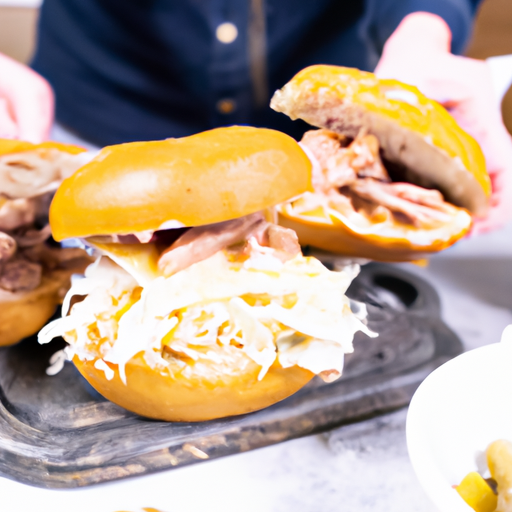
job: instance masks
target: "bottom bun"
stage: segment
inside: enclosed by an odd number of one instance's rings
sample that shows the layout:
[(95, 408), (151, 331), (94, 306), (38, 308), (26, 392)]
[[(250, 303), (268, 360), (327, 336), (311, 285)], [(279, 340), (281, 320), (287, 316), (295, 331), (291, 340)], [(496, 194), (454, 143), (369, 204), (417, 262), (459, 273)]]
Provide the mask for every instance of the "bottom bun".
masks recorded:
[(27, 292), (8, 292), (0, 289), (0, 346), (6, 346), (11, 345), (29, 336), (36, 334), (45, 324), (51, 318), (70, 286), (70, 277), (73, 272), (78, 270), (60, 269), (44, 273), (40, 285), (36, 288)]
[(365, 232), (359, 233), (351, 229), (340, 221), (335, 224), (329, 224), (294, 218), (293, 216), (280, 213), (278, 223), (282, 226), (293, 230), (297, 233), (299, 241), (302, 246), (310, 246), (327, 251), (349, 257), (363, 258), (386, 262), (404, 262), (422, 259), (445, 249), (451, 246), (468, 232), (471, 224), (468, 222), (462, 225), (448, 225), (441, 231), (434, 233), (427, 230), (417, 230), (413, 235), (418, 239), (422, 238), (422, 244), (415, 243), (405, 236), (384, 236), (376, 232)]
[(229, 368), (229, 373), (213, 380), (201, 375), (194, 375), (187, 377), (179, 373), (172, 375), (166, 370), (161, 372), (148, 366), (141, 355), (136, 355), (126, 366), (126, 385), (121, 379), (116, 365), (108, 364), (113, 371), (111, 380), (107, 379), (105, 371), (95, 367), (95, 361), (84, 361), (75, 356), (73, 361), (82, 375), (104, 397), (126, 409), (145, 417), (169, 421), (196, 422), (243, 414), (265, 408), (290, 396), (310, 381), (315, 374), (297, 366), (284, 369), (276, 363), (271, 367), (261, 381), (257, 378), (261, 367), (251, 361), (242, 369)]

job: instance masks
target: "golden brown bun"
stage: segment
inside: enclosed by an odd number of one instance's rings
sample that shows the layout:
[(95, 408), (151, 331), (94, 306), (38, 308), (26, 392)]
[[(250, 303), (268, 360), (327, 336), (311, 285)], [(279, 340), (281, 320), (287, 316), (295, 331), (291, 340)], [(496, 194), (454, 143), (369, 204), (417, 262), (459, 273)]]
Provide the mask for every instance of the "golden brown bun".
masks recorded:
[(84, 256), (84, 260), (72, 268), (60, 269), (44, 272), (41, 283), (36, 289), (26, 292), (8, 292), (0, 289), (0, 346), (5, 346), (13, 344), (27, 337), (37, 333), (53, 315), (57, 307), (61, 303), (70, 285), (71, 273), (82, 272), (90, 261)]
[(29, 142), (11, 139), (0, 139), (0, 155), (4, 155), (14, 153), (16, 153), (38, 149), (56, 149), (60, 151), (72, 154), (78, 154), (86, 151), (86, 149), (75, 145), (49, 141), (38, 144), (34, 144)]
[(407, 236), (397, 237), (380, 236), (379, 233), (358, 232), (341, 222), (331, 225), (318, 223), (290, 215), (285, 211), (280, 211), (278, 223), (284, 227), (292, 229), (297, 233), (300, 243), (304, 246), (310, 246), (349, 257), (360, 258), (389, 262), (405, 262), (424, 258), (449, 247), (466, 234), (469, 229), (470, 225), (465, 229), (455, 226), (445, 226), (442, 236), (435, 236), (425, 231), (425, 238), (430, 242), (426, 245), (415, 244)]
[[(47, 271), (43, 272), (41, 284), (33, 290), (26, 292), (10, 292), (0, 289), (0, 346), (7, 346), (15, 343), (38, 332), (55, 312), (57, 305), (61, 304), (64, 296), (70, 286), (70, 278), (72, 273), (84, 271), (86, 265), (91, 262), (84, 251), (84, 260), (69, 268)], [(17, 140), (0, 138), (0, 156), (10, 154), (36, 150), (54, 149), (71, 154), (77, 154), (87, 151), (83, 148), (74, 145), (48, 141), (38, 144)]]
[(311, 189), (311, 164), (299, 145), (290, 137), (274, 130), (235, 126), (227, 128), (220, 128), (183, 138), (160, 141), (130, 143), (104, 148), (97, 157), (63, 182), (56, 194), (50, 209), (50, 222), (54, 237), (58, 240), (95, 235), (124, 234), (159, 229), (166, 221), (176, 221), (186, 226), (195, 226), (219, 222), (243, 216), (278, 204)]
[(491, 190), (490, 180), (487, 173), (483, 154), (477, 142), (463, 130), (443, 107), (421, 94), (417, 88), (389, 79), (378, 79), (374, 74), (350, 68), (322, 65), (316, 65), (302, 70), (272, 98), (271, 107), (275, 110), (286, 114), (293, 119), (300, 118), (312, 125), (355, 137), (363, 127), (378, 138), (385, 158), (406, 168), (406, 181), (423, 186), (440, 190), (448, 201), (457, 206), (465, 208), (478, 217), (485, 215)]
[(172, 378), (168, 373), (163, 374), (147, 366), (140, 354), (130, 360), (126, 367), (126, 385), (121, 381), (116, 365), (108, 365), (115, 371), (112, 380), (107, 380), (104, 371), (96, 369), (93, 361), (83, 361), (75, 356), (73, 361), (86, 380), (102, 395), (113, 402), (140, 415), (161, 420), (195, 422), (248, 413), (267, 407), (293, 394), (305, 385), (314, 376), (311, 372), (296, 366), (284, 369), (275, 363), (262, 380), (258, 381), (257, 377), (261, 368), (251, 361), (244, 370), (240, 369), (237, 373), (225, 374), (215, 380), (204, 376), (185, 377), (179, 373)]

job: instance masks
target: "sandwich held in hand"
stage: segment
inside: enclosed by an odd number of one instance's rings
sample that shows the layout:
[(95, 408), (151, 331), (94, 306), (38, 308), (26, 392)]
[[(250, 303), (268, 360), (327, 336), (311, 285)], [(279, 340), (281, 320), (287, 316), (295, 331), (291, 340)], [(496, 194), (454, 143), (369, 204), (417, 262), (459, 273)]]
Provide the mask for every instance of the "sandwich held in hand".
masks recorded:
[(389, 79), (379, 79), (372, 74), (355, 69), (323, 65), (305, 68), (273, 96), (270, 107), (295, 119), (299, 118), (320, 129), (307, 132), (300, 143), (313, 161), (313, 189), (279, 207), (279, 224), (297, 231), (301, 245), (309, 245), (350, 256), (386, 261), (404, 261), (417, 259), (447, 248), (466, 234), (470, 229), (473, 216), (481, 217), (486, 215), (491, 188), (482, 152), (476, 141), (459, 127), (456, 122), (443, 107), (421, 94), (417, 88)]
[(104, 148), (97, 157), (64, 182), (51, 205), (50, 220), (55, 238), (81, 237), (102, 255), (71, 288), (63, 305), (63, 318), (48, 325), (40, 332), (40, 343), (61, 335), (69, 344), (65, 352), (93, 387), (110, 400), (143, 416), (172, 421), (198, 421), (251, 412), (266, 407), (296, 392), (316, 374), (329, 381), (341, 375), (344, 353), (351, 352), (353, 334), (359, 330), (372, 334), (352, 312), (345, 293), (355, 271), (331, 272), (315, 259), (302, 256), (295, 232), (271, 223), (272, 207), (311, 189), (311, 163), (294, 139), (275, 131), (241, 126), (217, 129), (180, 139), (126, 144)]
[(0, 139), (0, 346), (13, 344), (37, 332), (54, 313), (70, 285), (70, 275), (75, 272), (81, 272), (90, 261), (84, 250), (70, 248), (66, 249), (49, 245), (50, 231), (47, 221), (48, 209), (53, 194), (63, 179), (69, 176), (84, 163), (84, 150), (78, 147), (50, 142), (36, 145), (31, 143), (5, 139)]

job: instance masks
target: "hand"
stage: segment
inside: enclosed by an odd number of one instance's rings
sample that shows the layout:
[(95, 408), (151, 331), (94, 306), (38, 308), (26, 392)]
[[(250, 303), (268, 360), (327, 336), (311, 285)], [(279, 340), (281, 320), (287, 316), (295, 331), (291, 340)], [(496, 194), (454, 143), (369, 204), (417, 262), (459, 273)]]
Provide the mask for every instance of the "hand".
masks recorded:
[(46, 80), (26, 66), (15, 61), (7, 56), (0, 54), (0, 138), (14, 138), (37, 143), (47, 139), (53, 122), (54, 100), (53, 91)]
[(411, 14), (405, 18), (386, 42), (383, 53), (375, 72), (380, 78), (393, 78), (417, 86), (424, 94), (445, 106), (461, 126), (478, 141), (485, 155), (488, 172), (491, 178), (493, 189), (489, 214), (485, 219), (477, 219), (472, 232), (482, 232), (501, 226), (512, 218), (512, 140), (503, 123), (499, 102), (495, 97), (488, 64), (484, 61), (454, 55), (450, 53), (451, 33), (446, 23), (438, 16), (424, 12)]

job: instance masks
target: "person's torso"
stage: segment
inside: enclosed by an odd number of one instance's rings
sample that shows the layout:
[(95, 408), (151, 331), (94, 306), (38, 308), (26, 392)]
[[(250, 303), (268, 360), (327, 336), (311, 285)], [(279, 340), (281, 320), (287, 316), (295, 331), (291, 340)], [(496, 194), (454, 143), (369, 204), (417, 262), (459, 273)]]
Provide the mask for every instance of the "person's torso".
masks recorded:
[(274, 127), (292, 133), (301, 129), (282, 115), (272, 112), (268, 106), (271, 94), (304, 66), (315, 63), (328, 63), (366, 68), (368, 64), (365, 46), (358, 33), (358, 21), (362, 15), (363, 1), (319, 0), (315, 1), (279, 0), (45, 0), (41, 12), (37, 51), (32, 66), (50, 81), (57, 94), (57, 119), (85, 137), (100, 144), (181, 136), (222, 125), (245, 124)]

